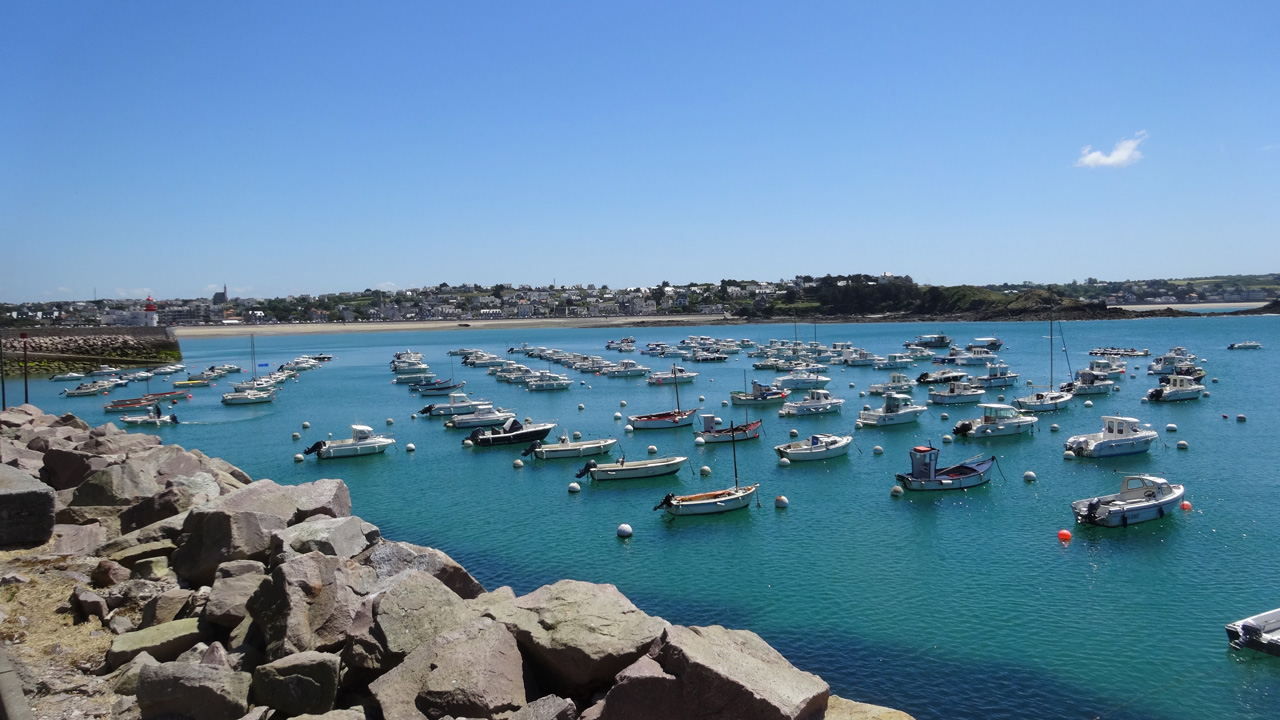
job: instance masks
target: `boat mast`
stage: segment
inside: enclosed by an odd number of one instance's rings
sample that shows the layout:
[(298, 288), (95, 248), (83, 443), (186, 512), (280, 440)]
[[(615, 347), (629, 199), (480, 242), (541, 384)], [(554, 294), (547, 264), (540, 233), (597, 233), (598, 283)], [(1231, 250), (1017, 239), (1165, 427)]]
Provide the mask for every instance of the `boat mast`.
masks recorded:
[(736, 434), (732, 420), (731, 419), (730, 426), (731, 449), (733, 457), (734, 475), (735, 489), (739, 489), (738, 472), (736, 461)]

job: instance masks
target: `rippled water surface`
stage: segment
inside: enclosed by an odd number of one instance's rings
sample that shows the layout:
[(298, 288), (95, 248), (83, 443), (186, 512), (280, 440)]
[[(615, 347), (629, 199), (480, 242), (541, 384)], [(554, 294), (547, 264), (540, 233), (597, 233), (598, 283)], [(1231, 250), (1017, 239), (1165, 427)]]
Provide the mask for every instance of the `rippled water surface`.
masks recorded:
[[(258, 337), (257, 360), (274, 366), (302, 353), (330, 352), (336, 359), (285, 387), (271, 406), (222, 407), (218, 388), (197, 389), (176, 409), (184, 424), (159, 430), (165, 441), (223, 457), (255, 476), (290, 483), (341, 476), (351, 487), (356, 513), (380, 526), (385, 536), (443, 548), (489, 588), (508, 584), (521, 593), (564, 577), (615, 584), (646, 611), (679, 623), (751, 628), (801, 668), (821, 674), (839, 695), (901, 708), (920, 718), (1280, 718), (1280, 658), (1228, 651), (1223, 624), (1280, 605), (1280, 486), (1273, 468), (1280, 393), (1271, 373), (1280, 344), (1278, 318), (1206, 318), (1063, 323), (1068, 357), (1057, 354), (1056, 381), (1086, 363), (1091, 346), (1185, 347), (1208, 359), (1210, 397), (1182, 403), (1146, 404), (1138, 400), (1155, 382), (1140, 360), (1119, 393), (1043, 417), (1035, 436), (938, 445), (947, 464), (984, 452), (1000, 458), (994, 482), (970, 491), (889, 496), (895, 472), (907, 470), (909, 446), (941, 440), (974, 406), (934, 408), (915, 426), (854, 432), (858, 447), (847, 458), (779, 467), (771, 448), (798, 432), (851, 432), (858, 408), (879, 400), (857, 394), (888, 372), (832, 367), (830, 391), (849, 400), (842, 415), (779, 419), (774, 408), (763, 413), (765, 437), (736, 445), (740, 479), (761, 484), (762, 506), (720, 516), (674, 519), (650, 509), (663, 495), (721, 488), (733, 481), (732, 455), (728, 445), (696, 447), (690, 429), (626, 433), (614, 416), (673, 408), (672, 387), (647, 387), (641, 378), (611, 379), (565, 370), (576, 384), (567, 391), (536, 393), (498, 382), (481, 369), (451, 367), (446, 350), (463, 346), (501, 352), (519, 342), (603, 355), (605, 341), (633, 333), (638, 342), (676, 342), (687, 334), (850, 342), (883, 355), (920, 333), (945, 332), (962, 341), (995, 334), (1007, 342), (1000, 356), (1027, 380), (1049, 380), (1047, 323), (909, 325), (905, 324), (498, 331), (477, 330)], [(575, 496), (565, 491), (581, 461), (526, 459), (524, 469), (512, 469), (519, 448), (463, 449), (464, 432), (444, 429), (439, 419), (410, 419), (425, 403), (391, 382), (387, 362), (397, 349), (417, 349), (440, 376), (464, 379), (471, 394), (585, 437), (617, 437), (628, 458), (645, 458), (648, 445), (691, 460), (677, 477), (592, 485)], [(1121, 473), (1149, 472), (1186, 485), (1194, 510), (1125, 529), (1073, 528), (1070, 501), (1117, 491)], [(1134, 415), (1162, 432), (1149, 454), (1129, 458), (1063, 461), (1062, 442), (1071, 434), (1098, 431), (1102, 414)], [(743, 409), (720, 405), (748, 377), (772, 380), (742, 353), (724, 364), (685, 364), (702, 375), (680, 389), (682, 407), (698, 405), (726, 419), (744, 420)], [(348, 436), (353, 422), (382, 428), (389, 417), (398, 445), (381, 457), (295, 463), (292, 456), (319, 438)], [(194, 368), (228, 361), (250, 367), (249, 340), (244, 338), (184, 339), (185, 363)], [(32, 380), (32, 403), (104, 422), (99, 399), (58, 397), (63, 384)], [(1227, 352), (1229, 342), (1260, 339), (1266, 350)], [(614, 531), (623, 521), (634, 526), (634, 538), (619, 541)], [(659, 369), (671, 362), (636, 355), (625, 356)], [(1076, 533), (1066, 546), (1055, 537), (1061, 527)], [(787, 495), (792, 506), (775, 510), (771, 498)], [(11, 404), (22, 384), (8, 381)]]

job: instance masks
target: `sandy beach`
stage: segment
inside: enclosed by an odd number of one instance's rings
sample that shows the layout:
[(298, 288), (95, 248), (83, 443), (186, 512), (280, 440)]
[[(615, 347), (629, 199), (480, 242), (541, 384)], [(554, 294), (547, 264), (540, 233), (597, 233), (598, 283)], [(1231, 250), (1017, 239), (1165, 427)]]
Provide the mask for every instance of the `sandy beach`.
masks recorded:
[(477, 330), (508, 330), (513, 329), (635, 327), (713, 325), (746, 325), (744, 320), (726, 320), (717, 315), (665, 315), (661, 316), (586, 318), (493, 319), (489, 320), (384, 322), (247, 324), (194, 326), (175, 326), (171, 329), (177, 339), (208, 337), (250, 335), (289, 335), (367, 332), (437, 331), (470, 329)]
[(1264, 306), (1267, 302), (1240, 302), (1236, 303), (1194, 303), (1161, 305), (1157, 304), (1114, 305), (1110, 306), (1136, 312), (1144, 312), (1167, 309), (1189, 312), (1228, 312), (1252, 309)]

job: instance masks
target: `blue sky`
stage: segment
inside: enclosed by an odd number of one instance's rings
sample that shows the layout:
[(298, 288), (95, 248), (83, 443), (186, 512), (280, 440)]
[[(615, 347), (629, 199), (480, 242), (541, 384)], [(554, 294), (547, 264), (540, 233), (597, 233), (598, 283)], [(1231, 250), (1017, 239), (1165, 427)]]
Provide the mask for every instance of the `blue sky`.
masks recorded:
[(7, 2), (0, 12), (0, 301), (206, 295), (226, 282), (233, 295), (264, 296), (466, 282), (642, 284), (888, 271), (936, 284), (1169, 277), (1280, 271), (1280, 3), (487, 2), (273, 3)]

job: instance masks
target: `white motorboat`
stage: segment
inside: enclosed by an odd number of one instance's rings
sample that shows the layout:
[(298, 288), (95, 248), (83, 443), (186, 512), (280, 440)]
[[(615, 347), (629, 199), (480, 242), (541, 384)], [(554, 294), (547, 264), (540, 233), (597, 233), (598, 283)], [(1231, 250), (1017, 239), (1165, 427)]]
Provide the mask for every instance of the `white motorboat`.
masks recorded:
[(488, 427), (501, 425), (510, 420), (516, 418), (513, 412), (496, 409), (490, 404), (477, 408), (474, 412), (462, 414), (455, 414), (450, 420), (446, 422), (444, 426), (455, 429)]
[(539, 371), (527, 380), (526, 385), (530, 391), (537, 391), (560, 390), (567, 389), (572, 385), (572, 381), (566, 376), (552, 373), (548, 371)]
[(958, 464), (940, 469), (936, 467), (939, 450), (928, 446), (918, 446), (909, 451), (912, 463), (911, 471), (907, 473), (898, 473), (896, 477), (900, 486), (909, 490), (942, 490), (965, 489), (987, 483), (989, 471), (995, 460), (995, 455), (984, 459), (980, 454)]
[(423, 408), (419, 414), (433, 416), (448, 416), (474, 413), (479, 407), (492, 406), (492, 401), (477, 399), (470, 399), (465, 392), (449, 393), (447, 403), (430, 404)]
[(775, 446), (774, 450), (778, 456), (793, 462), (802, 461), (820, 460), (847, 455), (849, 447), (853, 440), (852, 436), (842, 436), (831, 434), (816, 434), (807, 438), (789, 443)]
[(949, 348), (953, 342), (952, 338), (944, 334), (930, 334), (917, 336), (914, 341), (909, 341), (904, 343), (904, 347), (911, 345), (915, 345), (926, 348)]
[(999, 361), (999, 357), (993, 352), (984, 348), (976, 348), (955, 355), (955, 364), (963, 366), (970, 366), (987, 365), (991, 363)]
[(1037, 392), (1027, 396), (1017, 398), (1013, 401), (1019, 409), (1028, 412), (1046, 412), (1059, 410), (1068, 406), (1074, 396), (1071, 392), (1051, 391)]
[(1109, 378), (1123, 378), (1127, 370), (1127, 363), (1123, 360), (1117, 357), (1091, 358), (1087, 369), (1096, 374), (1105, 376)]
[(807, 391), (805, 398), (797, 401), (788, 401), (778, 410), (779, 417), (814, 415), (820, 414), (837, 413), (841, 412), (845, 400), (841, 398), (835, 398), (825, 389), (815, 388)]
[(845, 365), (853, 367), (862, 367), (871, 366), (882, 359), (874, 354), (864, 349), (851, 349), (842, 352), (841, 359)]
[(120, 368), (102, 364), (96, 369), (87, 374), (91, 376), (103, 376), (115, 374), (119, 372)]
[(573, 458), (604, 454), (608, 454), (617, 443), (617, 439), (611, 438), (571, 441), (568, 436), (561, 436), (557, 442), (544, 444), (540, 441), (534, 441), (521, 455), (526, 456), (531, 453), (539, 459), (552, 459)]
[(672, 516), (683, 516), (721, 513), (748, 507), (755, 496), (759, 484), (755, 484), (707, 492), (681, 496), (670, 493), (652, 509), (657, 510), (662, 509)]
[(1165, 375), (1174, 373), (1177, 367), (1189, 365), (1195, 366), (1196, 355), (1179, 346), (1171, 348), (1166, 354), (1157, 357), (1148, 364), (1148, 371), (1157, 375)]
[(1015, 385), (1021, 374), (1010, 371), (1009, 365), (999, 362), (986, 364), (987, 374), (974, 376), (971, 381), (976, 386), (985, 388), (1010, 386)]
[(306, 455), (315, 454), (321, 459), (349, 457), (382, 453), (390, 446), (395, 444), (395, 440), (386, 435), (375, 434), (371, 427), (363, 425), (351, 425), (352, 437), (348, 439), (319, 441), (304, 451)]
[(759, 437), (762, 424), (762, 420), (758, 420), (739, 425), (731, 423), (729, 427), (716, 427), (716, 419), (714, 414), (704, 414), (700, 416), (703, 421), (703, 429), (694, 433), (695, 439), (700, 438), (706, 443), (718, 443), (742, 441)]
[(830, 382), (830, 378), (813, 372), (803, 371), (793, 371), (787, 375), (777, 378), (772, 385), (778, 388), (788, 390), (802, 389), (823, 388)]
[(981, 388), (976, 388), (966, 381), (960, 380), (947, 383), (945, 388), (931, 390), (928, 394), (928, 399), (935, 404), (966, 404), (978, 402), (986, 392)]
[(858, 425), (878, 427), (907, 424), (918, 421), (919, 416), (927, 410), (926, 406), (914, 404), (911, 396), (895, 393), (887, 393), (884, 397), (884, 405), (880, 408), (870, 409), (861, 411), (858, 416)]
[(224, 393), (221, 400), (222, 404), (229, 405), (259, 404), (273, 402), (275, 398), (276, 388), (274, 387), (268, 390), (247, 390)]
[(160, 375), (169, 375), (178, 373), (185, 369), (185, 366), (180, 364), (174, 364), (153, 369), (153, 374)]
[(891, 373), (889, 381), (880, 383), (871, 384), (868, 388), (868, 394), (873, 395), (882, 395), (888, 393), (909, 393), (915, 387), (917, 383), (909, 378), (906, 374), (900, 373)]
[(666, 372), (650, 372), (646, 381), (649, 385), (659, 385), (692, 383), (696, 378), (698, 373), (685, 370), (683, 367), (673, 365), (670, 371)]
[(949, 383), (953, 381), (965, 381), (969, 379), (969, 375), (963, 371), (947, 369), (934, 372), (925, 372), (916, 378), (917, 383), (923, 385), (936, 385)]
[(1179, 375), (1171, 375), (1168, 379), (1168, 383), (1162, 384), (1158, 387), (1149, 390), (1146, 397), (1149, 401), (1158, 402), (1168, 402), (1195, 399), (1199, 399), (1205, 391), (1205, 386), (1198, 383), (1191, 377)]
[(637, 479), (659, 477), (677, 473), (688, 459), (683, 456), (677, 456), (629, 461), (624, 456), (614, 463), (598, 464), (593, 460), (588, 462), (576, 476), (580, 478), (589, 473), (594, 481)]
[(1126, 527), (1132, 524), (1162, 518), (1166, 515), (1166, 508), (1172, 509), (1185, 495), (1185, 486), (1170, 484), (1166, 479), (1148, 475), (1132, 475), (1123, 478), (1119, 493), (1074, 501), (1071, 506), (1078, 523), (1109, 527)]
[(397, 373), (392, 381), (393, 384), (403, 384), (412, 385), (429, 382), (437, 378), (436, 373), (425, 371), (420, 373)]
[(1241, 342), (1232, 343), (1228, 345), (1227, 349), (1231, 350), (1252, 349), (1262, 349), (1261, 343), (1257, 341), (1243, 341)]
[(982, 348), (992, 351), (999, 351), (1004, 343), (998, 337), (981, 337), (975, 338), (971, 342), (967, 344), (966, 349), (971, 350)]
[(1280, 608), (1278, 608), (1231, 623), (1225, 626), (1231, 649), (1236, 650), (1247, 648), (1260, 652), (1280, 657)]
[(237, 365), (231, 364), (224, 364), (213, 367), (214, 369), (224, 374), (238, 374), (243, 372), (243, 368)]
[(628, 359), (623, 359), (617, 366), (607, 369), (604, 373), (607, 377), (614, 378), (622, 378), (648, 375), (651, 369), (636, 362), (636, 361)]
[(170, 414), (166, 415), (162, 413), (158, 403), (148, 407), (148, 412), (144, 415), (121, 415), (118, 419), (123, 423), (127, 425), (138, 426), (158, 426), (163, 425), (178, 424), (178, 418), (176, 414)]
[(693, 424), (693, 415), (697, 409), (682, 410), (678, 409), (670, 411), (629, 416), (627, 421), (635, 430), (662, 429), (689, 426)]
[(68, 397), (78, 397), (95, 396), (111, 389), (114, 385), (110, 381), (101, 381), (82, 382), (77, 387), (63, 390), (60, 394), (64, 394)]
[(1078, 435), (1070, 437), (1065, 443), (1065, 448), (1078, 456), (1100, 458), (1146, 453), (1150, 446), (1158, 437), (1158, 433), (1148, 428), (1144, 429), (1136, 418), (1117, 416), (1103, 416), (1104, 425), (1102, 430), (1096, 433)]
[(55, 375), (50, 378), (50, 381), (57, 381), (61, 382), (70, 381), (82, 380), (87, 377), (85, 374), (73, 372), (69, 372)]
[(1099, 374), (1087, 369), (1076, 370), (1076, 379), (1062, 384), (1058, 388), (1064, 392), (1069, 392), (1075, 395), (1101, 395), (1111, 393), (1116, 384), (1105, 375)]
[(905, 350), (914, 360), (930, 360), (936, 356), (936, 352), (913, 344), (909, 345), (906, 345)]
[(764, 385), (753, 379), (750, 391), (733, 391), (730, 395), (730, 400), (733, 405), (758, 405), (775, 404), (785, 402), (789, 394), (788, 391), (768, 385)]
[(984, 412), (981, 417), (960, 421), (953, 427), (953, 433), (958, 436), (977, 438), (1016, 435), (1032, 432), (1039, 419), (1032, 415), (1024, 415), (1017, 409), (1007, 404), (983, 403), (977, 406)]
[(874, 370), (889, 370), (904, 369), (910, 366), (913, 359), (910, 354), (904, 353), (890, 353), (884, 358), (872, 364)]

